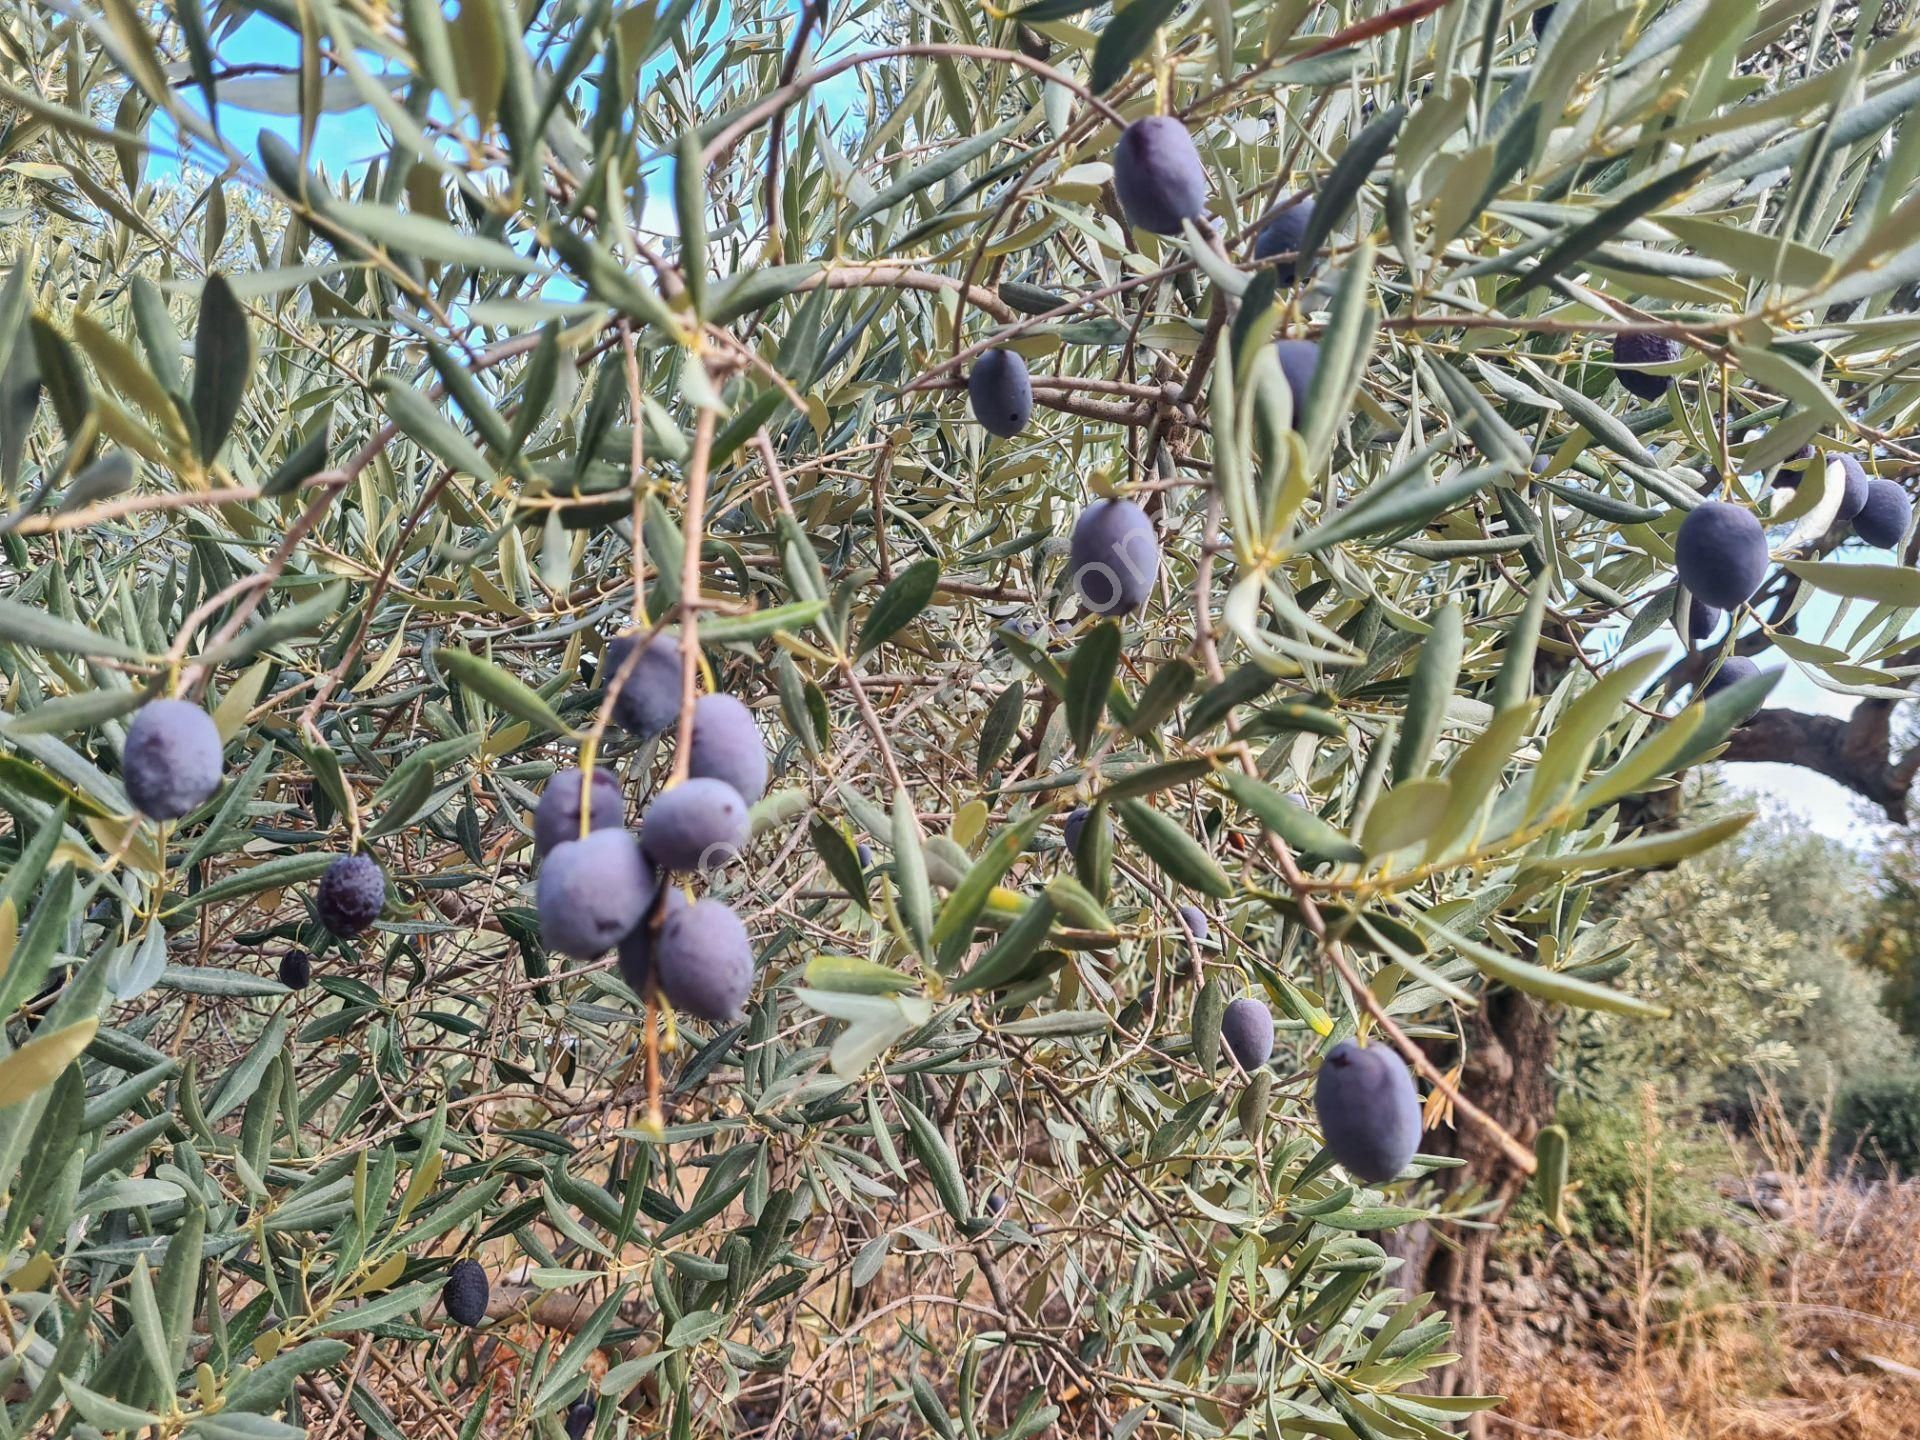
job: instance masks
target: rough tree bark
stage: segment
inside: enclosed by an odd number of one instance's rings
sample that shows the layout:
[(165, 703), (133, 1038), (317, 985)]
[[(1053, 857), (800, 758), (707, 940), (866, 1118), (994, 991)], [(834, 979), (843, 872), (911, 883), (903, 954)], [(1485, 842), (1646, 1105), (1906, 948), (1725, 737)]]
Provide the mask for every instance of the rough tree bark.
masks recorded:
[(1860, 701), (1848, 717), (1836, 717), (1783, 709), (1765, 708), (1732, 736), (1722, 760), (1737, 762), (1779, 762), (1811, 769), (1837, 782), (1880, 808), (1892, 823), (1905, 824), (1908, 818), (1908, 794), (1920, 765), (1920, 745), (1896, 755), (1892, 741), (1892, 714), (1896, 701), (1869, 699)]

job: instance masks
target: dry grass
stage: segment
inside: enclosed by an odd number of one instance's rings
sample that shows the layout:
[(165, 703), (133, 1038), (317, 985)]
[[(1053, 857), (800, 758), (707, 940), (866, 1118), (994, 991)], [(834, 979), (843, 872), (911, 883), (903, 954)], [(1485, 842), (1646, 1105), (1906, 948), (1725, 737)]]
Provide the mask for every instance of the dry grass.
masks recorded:
[(1597, 1440), (1912, 1440), (1920, 1436), (1920, 1180), (1868, 1183), (1852, 1165), (1833, 1170), (1823, 1161), (1824, 1145), (1803, 1145), (1773, 1106), (1766, 1106), (1754, 1172), (1769, 1172), (1767, 1190), (1781, 1202), (1771, 1217), (1757, 1220), (1751, 1259), (1734, 1275), (1674, 1262), (1642, 1242), (1620, 1276), (1628, 1316), (1624, 1325), (1594, 1335), (1590, 1346), (1555, 1345), (1545, 1356), (1521, 1355), (1504, 1334), (1489, 1336), (1487, 1383), (1510, 1399), (1489, 1428), (1493, 1434)]

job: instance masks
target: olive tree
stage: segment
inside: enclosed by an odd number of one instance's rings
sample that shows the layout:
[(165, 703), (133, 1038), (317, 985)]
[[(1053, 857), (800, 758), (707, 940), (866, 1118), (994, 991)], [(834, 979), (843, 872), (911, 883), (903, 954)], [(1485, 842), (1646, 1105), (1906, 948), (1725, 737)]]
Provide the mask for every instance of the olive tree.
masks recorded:
[[(1037, 0), (1013, 12), (943, 3), (332, 0), (25, 0), (0, 19), (0, 179), (11, 207), (0, 301), (1, 804), (13, 819), (0, 882), (2, 1434), (375, 1435), (1437, 1435), (1472, 1421), (1475, 1246), (1529, 1176), (1553, 1209), (1574, 1155), (1536, 1133), (1555, 1006), (1644, 1015), (1688, 1000), (1626, 988), (1592, 886), (1711, 847), (1745, 817), (1674, 829), (1658, 803), (1680, 772), (1724, 753), (1821, 765), (1898, 813), (1913, 764), (1886, 749), (1915, 645), (1903, 474), (1919, 386), (1912, 8), (1563, 0), (1556, 6)], [(1759, 707), (1786, 666), (1860, 705), (1852, 722)], [(718, 695), (744, 704), (748, 731), (702, 729)]]

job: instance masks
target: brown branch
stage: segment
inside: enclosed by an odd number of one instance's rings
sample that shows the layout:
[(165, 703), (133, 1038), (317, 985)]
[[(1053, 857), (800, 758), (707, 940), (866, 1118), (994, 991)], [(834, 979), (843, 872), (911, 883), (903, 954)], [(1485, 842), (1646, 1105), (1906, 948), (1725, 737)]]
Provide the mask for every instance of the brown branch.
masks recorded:
[(718, 164), (744, 136), (795, 102), (807, 90), (859, 65), (893, 59), (963, 58), (1016, 66), (1064, 87), (1112, 123), (1124, 126), (1124, 117), (1082, 81), (1019, 52), (974, 45), (917, 43), (893, 46), (843, 57), (776, 89), (733, 122), (706, 146), (702, 159), (710, 166)]
[(994, 291), (978, 285), (967, 285), (953, 277), (893, 264), (855, 264), (830, 266), (794, 287), (797, 294), (824, 286), (830, 289), (847, 289), (871, 286), (893, 287), (926, 291), (963, 293), (970, 304), (988, 313), (1003, 324), (1013, 323), (1016, 314)]
[(1848, 717), (1827, 716), (1780, 708), (1763, 709), (1734, 733), (1721, 759), (1729, 762), (1789, 764), (1815, 771), (1878, 806), (1892, 823), (1905, 824), (1908, 819), (1908, 792), (1920, 764), (1920, 746), (1897, 758), (1891, 747), (1891, 711), (1897, 702), (1881, 699), (1863, 700)]
[[(779, 195), (779, 173), (787, 111), (784, 107), (773, 116), (769, 129), (767, 170), (764, 186), (764, 208), (767, 224), (767, 264), (774, 266), (782, 262)], [(811, 33), (816, 24), (825, 25), (826, 6), (819, 0), (804, 0), (798, 25), (781, 70), (779, 81), (781, 87), (792, 85)]]

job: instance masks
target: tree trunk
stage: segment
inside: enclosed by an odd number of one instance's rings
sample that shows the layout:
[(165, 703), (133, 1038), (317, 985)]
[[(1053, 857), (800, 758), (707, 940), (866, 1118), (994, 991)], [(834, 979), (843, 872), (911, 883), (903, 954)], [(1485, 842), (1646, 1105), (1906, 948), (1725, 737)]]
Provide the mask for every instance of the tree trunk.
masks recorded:
[[(1553, 1115), (1554, 1087), (1550, 1072), (1556, 1046), (1556, 1011), (1529, 996), (1503, 987), (1490, 990), (1467, 1019), (1465, 1065), (1459, 1089), (1528, 1145)], [(1443, 1395), (1480, 1392), (1484, 1270), (1497, 1231), (1471, 1228), (1443, 1237), (1424, 1224), (1386, 1237), (1388, 1251), (1402, 1258), (1401, 1285), (1409, 1295), (1430, 1291), (1455, 1326), (1459, 1362), (1434, 1375), (1435, 1386)], [(1458, 1193), (1476, 1189), (1492, 1207), (1485, 1220), (1498, 1222), (1528, 1179), (1507, 1161), (1502, 1151), (1472, 1126), (1434, 1130), (1422, 1145), (1427, 1152), (1457, 1156), (1465, 1165), (1435, 1175), (1442, 1188)], [(1462, 1060), (1449, 1044), (1435, 1049), (1434, 1060), (1444, 1068)], [(1480, 1416), (1468, 1428), (1476, 1438), (1483, 1433)]]

